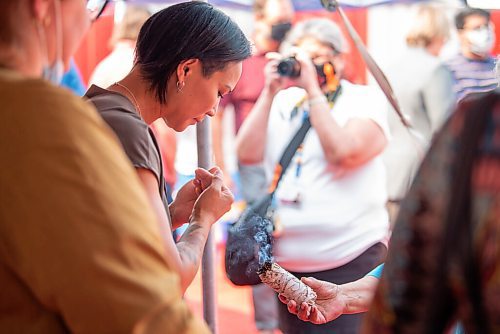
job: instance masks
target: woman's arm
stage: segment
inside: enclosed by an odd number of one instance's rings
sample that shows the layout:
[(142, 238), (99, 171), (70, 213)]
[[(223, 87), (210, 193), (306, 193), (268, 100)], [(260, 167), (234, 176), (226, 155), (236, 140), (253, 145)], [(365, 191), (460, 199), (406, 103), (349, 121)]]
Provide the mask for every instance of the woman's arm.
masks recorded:
[(242, 125), (236, 138), (236, 148), (238, 160), (243, 164), (253, 164), (261, 162), (264, 156), (265, 147), (267, 139), (267, 128), (270, 111), (274, 95), (267, 90), (264, 89), (256, 103)]
[(269, 116), (273, 100), (275, 96), (284, 85), (284, 79), (277, 73), (276, 69), (278, 61), (274, 59), (269, 61), (264, 70), (266, 79), (266, 82), (261, 94), (255, 104), (251, 111), (241, 126), (236, 139), (236, 148), (238, 160), (243, 164), (253, 164), (261, 162), (264, 158), (264, 154), (267, 138), (267, 131)]
[(297, 58), (301, 63), (301, 76), (297, 81), (298, 86), (302, 87), (306, 90), (309, 101), (314, 101), (314, 103), (310, 103), (310, 116), (311, 124), (318, 136), (326, 158), (330, 164), (346, 168), (354, 168), (362, 165), (377, 155), (381, 153), (387, 144), (387, 140), (383, 131), (375, 121), (367, 118), (353, 118), (347, 122), (346, 126), (341, 126), (335, 121), (330, 112), (330, 106), (321, 89), (316, 78), (316, 71), (310, 59), (298, 53)]
[(136, 170), (147, 194), (149, 200), (159, 221), (165, 242), (166, 257), (168, 261), (180, 276), (182, 292), (184, 293), (194, 278), (198, 270), (206, 241), (212, 224), (218, 220), (225, 212), (229, 211), (233, 198), (231, 192), (223, 185), (220, 170), (216, 170), (210, 183), (203, 186), (203, 192), (196, 201), (192, 212), (188, 227), (180, 241), (176, 244), (171, 233), (168, 218), (158, 190), (158, 182), (155, 175), (148, 169), (137, 168)]
[(327, 103), (313, 105), (310, 109), (310, 115), (311, 123), (319, 137), (325, 156), (329, 163), (346, 168), (355, 168), (364, 164), (382, 152), (387, 144), (387, 140), (383, 131), (372, 119), (354, 118), (348, 121), (346, 125), (342, 127), (334, 120), (329, 111), (329, 107)]

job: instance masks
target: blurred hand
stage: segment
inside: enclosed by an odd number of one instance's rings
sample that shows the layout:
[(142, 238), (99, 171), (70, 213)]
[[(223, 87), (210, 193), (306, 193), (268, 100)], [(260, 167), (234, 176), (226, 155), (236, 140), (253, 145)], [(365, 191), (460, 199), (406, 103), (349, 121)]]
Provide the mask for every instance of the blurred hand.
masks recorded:
[(277, 69), (278, 62), (284, 57), (278, 53), (274, 52), (266, 53), (266, 57), (269, 61), (264, 68), (265, 83), (265, 87), (273, 96), (282, 89), (286, 87), (288, 79), (278, 74)]
[(194, 205), (200, 194), (211, 184), (213, 175), (216, 169), (214, 167), (209, 171), (198, 167), (195, 172), (195, 178), (183, 185), (179, 190), (173, 203), (170, 204), (169, 209), (174, 227), (178, 227), (183, 224), (188, 222), (193, 210)]
[(195, 202), (192, 213), (192, 219), (198, 222), (213, 224), (223, 215), (230, 210), (234, 199), (233, 195), (227, 186), (224, 185), (223, 180), (223, 175), (221, 171), (218, 167), (215, 167), (210, 170), (211, 175), (210, 179), (206, 178), (205, 175), (200, 179), (199, 186), (195, 188), (202, 191), (201, 193)]
[(322, 94), (321, 89), (318, 82), (318, 75), (315, 67), (313, 62), (307, 53), (304, 52), (297, 48), (296, 51), (295, 57), (300, 64), (301, 68), (300, 77), (296, 78), (293, 82), (296, 86), (300, 87), (306, 90), (309, 95), (312, 96), (319, 94), (323, 95)]
[(317, 294), (316, 304), (312, 307), (306, 303), (299, 305), (293, 300), (288, 300), (283, 295), (279, 295), (280, 301), (286, 304), (289, 312), (296, 315), (299, 319), (316, 324), (324, 324), (337, 318), (344, 313), (347, 304), (345, 297), (341, 292), (341, 285), (337, 285), (326, 281), (321, 281), (311, 277), (303, 277), (301, 281), (312, 288)]

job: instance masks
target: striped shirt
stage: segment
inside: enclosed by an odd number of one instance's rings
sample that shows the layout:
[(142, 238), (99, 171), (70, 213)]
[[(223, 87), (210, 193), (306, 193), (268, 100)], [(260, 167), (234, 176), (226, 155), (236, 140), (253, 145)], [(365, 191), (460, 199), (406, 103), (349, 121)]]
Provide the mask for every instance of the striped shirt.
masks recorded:
[(467, 95), (474, 92), (482, 92), (494, 90), (498, 85), (498, 80), (495, 73), (495, 58), (489, 57), (484, 60), (475, 60), (467, 58), (462, 55), (459, 55), (445, 62), (447, 67), (451, 70), (455, 80), (454, 89), (457, 95), (458, 100), (460, 100)]

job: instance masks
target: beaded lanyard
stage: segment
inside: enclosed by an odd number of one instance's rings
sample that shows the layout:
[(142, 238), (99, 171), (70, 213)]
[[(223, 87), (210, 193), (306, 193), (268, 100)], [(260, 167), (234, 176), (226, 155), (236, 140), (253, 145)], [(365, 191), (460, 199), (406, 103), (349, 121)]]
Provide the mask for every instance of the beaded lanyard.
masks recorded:
[[(295, 173), (296, 179), (300, 177), (303, 161), (303, 150), (304, 142), (302, 142), (297, 149), (295, 156), (297, 165)], [(335, 91), (327, 92), (325, 96), (328, 102), (330, 109), (332, 109), (338, 96), (340, 95), (341, 91), (341, 86), (339, 86)], [(299, 108), (306, 100), (304, 97), (294, 108), (291, 113), (293, 113), (295, 109), (298, 109), (294, 112), (297, 113)], [(309, 117), (309, 113), (306, 111), (304, 114), (304, 120)]]

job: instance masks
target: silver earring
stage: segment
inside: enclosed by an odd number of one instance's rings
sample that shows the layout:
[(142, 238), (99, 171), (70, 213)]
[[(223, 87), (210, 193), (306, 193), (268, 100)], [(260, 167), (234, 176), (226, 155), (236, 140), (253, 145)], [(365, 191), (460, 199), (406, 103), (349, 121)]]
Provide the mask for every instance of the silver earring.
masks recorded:
[(185, 82), (183, 81), (178, 81), (176, 82), (177, 92), (179, 93), (181, 92), (185, 85)]

